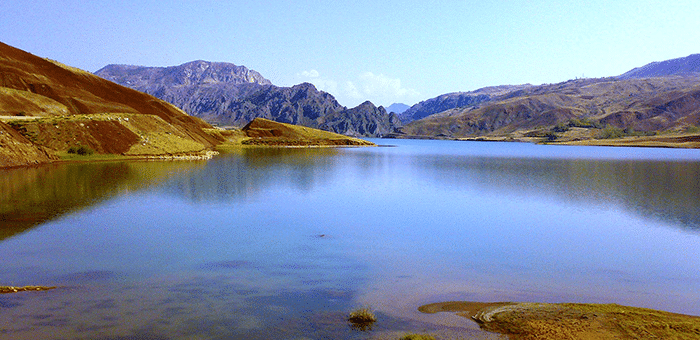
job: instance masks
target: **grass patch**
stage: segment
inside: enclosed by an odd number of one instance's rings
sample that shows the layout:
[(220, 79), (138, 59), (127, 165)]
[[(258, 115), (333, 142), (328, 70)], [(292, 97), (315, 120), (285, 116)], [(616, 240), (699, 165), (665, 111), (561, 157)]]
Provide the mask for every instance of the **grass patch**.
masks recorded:
[(130, 159), (134, 157), (129, 157), (117, 154), (101, 154), (81, 155), (64, 152), (63, 153), (59, 152), (57, 154), (61, 160), (68, 161), (100, 161), (115, 160)]
[(616, 139), (624, 137), (637, 136), (652, 136), (656, 134), (655, 132), (651, 132), (637, 131), (630, 127), (624, 129), (613, 126), (609, 124), (598, 133), (597, 139)]
[(193, 140), (184, 138), (171, 133), (157, 132), (152, 133), (147, 133), (142, 136), (142, 141), (132, 146), (126, 154), (127, 155), (156, 155), (169, 154), (192, 153), (197, 153), (201, 152), (205, 149), (204, 145)]
[(67, 153), (70, 154), (76, 154), (82, 156), (88, 156), (93, 154), (96, 152), (91, 148), (86, 146), (80, 145), (78, 146), (72, 146), (68, 148)]
[(370, 308), (362, 308), (354, 310), (350, 313), (347, 320), (352, 328), (362, 331), (371, 330), (373, 325), (377, 320), (375, 315)]

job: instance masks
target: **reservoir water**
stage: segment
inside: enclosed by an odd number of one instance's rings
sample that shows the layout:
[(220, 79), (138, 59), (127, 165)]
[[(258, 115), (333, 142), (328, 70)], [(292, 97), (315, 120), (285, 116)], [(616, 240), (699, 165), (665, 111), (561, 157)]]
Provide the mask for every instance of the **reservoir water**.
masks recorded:
[[(422, 304), (451, 300), (616, 303), (700, 316), (700, 150), (552, 146), (512, 143), (398, 140), (372, 140), (387, 147), (327, 149), (244, 149), (206, 161), (178, 162), (115, 162), (58, 165), (0, 171), (0, 285), (31, 285), (58, 286), (55, 290), (0, 295), (0, 339), (396, 339), (408, 331), (438, 334), (443, 338), (493, 338), (468, 319), (447, 313), (422, 314), (416, 310)], [(370, 306), (379, 319), (370, 332), (351, 329), (345, 320), (350, 310)]]

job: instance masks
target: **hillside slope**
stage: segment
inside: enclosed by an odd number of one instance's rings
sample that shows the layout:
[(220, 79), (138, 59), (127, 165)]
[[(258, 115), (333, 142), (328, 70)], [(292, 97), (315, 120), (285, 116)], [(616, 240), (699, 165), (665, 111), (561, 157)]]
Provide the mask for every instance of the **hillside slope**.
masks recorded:
[(375, 144), (367, 141), (313, 128), (277, 122), (261, 118), (256, 118), (245, 126), (242, 131), (248, 138), (243, 140), (241, 144), (248, 145), (287, 146), (372, 146)]
[(64, 153), (72, 147), (82, 146), (100, 153), (120, 153), (134, 155), (155, 155), (203, 152), (221, 141), (203, 130), (212, 127), (200, 119), (192, 117), (170, 104), (146, 94), (116, 84), (86, 72), (38, 57), (0, 42), (0, 129), (2, 133), (0, 140), (0, 167), (16, 166), (43, 163), (56, 159), (57, 154)]
[(511, 92), (530, 87), (532, 85), (527, 84), (523, 85), (507, 85), (487, 87), (473, 91), (465, 92), (458, 92), (445, 94), (422, 101), (412, 106), (399, 115), (401, 122), (405, 124), (413, 121), (422, 119), (431, 115), (456, 108), (476, 106)]
[(650, 63), (641, 67), (635, 68), (619, 76), (620, 79), (644, 78), (670, 76), (671, 75), (686, 75), (694, 73), (700, 73), (700, 54), (694, 54), (686, 57), (657, 62)]
[(693, 129), (700, 123), (700, 77), (695, 75), (620, 80), (616, 78), (582, 79), (531, 87), (508, 93), (476, 106), (451, 109), (408, 124), (403, 129), (403, 134), (416, 136), (460, 138), (482, 136), (511, 136), (536, 131), (550, 131), (554, 129), (582, 128), (601, 129), (609, 125), (615, 128), (653, 133), (672, 130), (677, 131)]

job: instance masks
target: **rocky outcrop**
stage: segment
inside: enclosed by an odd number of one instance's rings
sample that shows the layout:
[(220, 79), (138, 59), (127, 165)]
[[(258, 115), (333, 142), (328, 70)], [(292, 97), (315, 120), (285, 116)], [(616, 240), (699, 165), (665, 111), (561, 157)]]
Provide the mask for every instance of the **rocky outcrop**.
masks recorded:
[(325, 92), (319, 91), (312, 84), (303, 83), (292, 87), (277, 87), (271, 85), (260, 87), (255, 92), (236, 98), (236, 96), (223, 94), (219, 99), (227, 98), (226, 103), (220, 110), (207, 112), (200, 114), (204, 119), (221, 124), (240, 126), (245, 124), (257, 117), (264, 118), (279, 122), (306, 126), (315, 128), (319, 128), (318, 118), (346, 109), (338, 103), (333, 96)]

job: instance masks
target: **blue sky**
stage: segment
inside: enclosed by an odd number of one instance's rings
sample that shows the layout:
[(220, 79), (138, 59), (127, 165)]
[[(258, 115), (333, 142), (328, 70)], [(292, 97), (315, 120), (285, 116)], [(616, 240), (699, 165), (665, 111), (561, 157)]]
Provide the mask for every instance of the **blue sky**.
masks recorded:
[(345, 1), (93, 1), (11, 1), (0, 3), (0, 41), (42, 57), (46, 57), (93, 72), (111, 63), (151, 66), (172, 66), (195, 60), (222, 61), (246, 66), (257, 71), (277, 85), (290, 86), (306, 81), (334, 95), (342, 105), (352, 107), (366, 100), (385, 107), (395, 102), (411, 104), (449, 92), (468, 91), (487, 86), (529, 83), (555, 83), (578, 77), (599, 77), (617, 75), (650, 62), (682, 57), (700, 52), (700, 0), (661, 1), (643, 0), (596, 1), (427, 1), (419, 2), (363, 0)]

